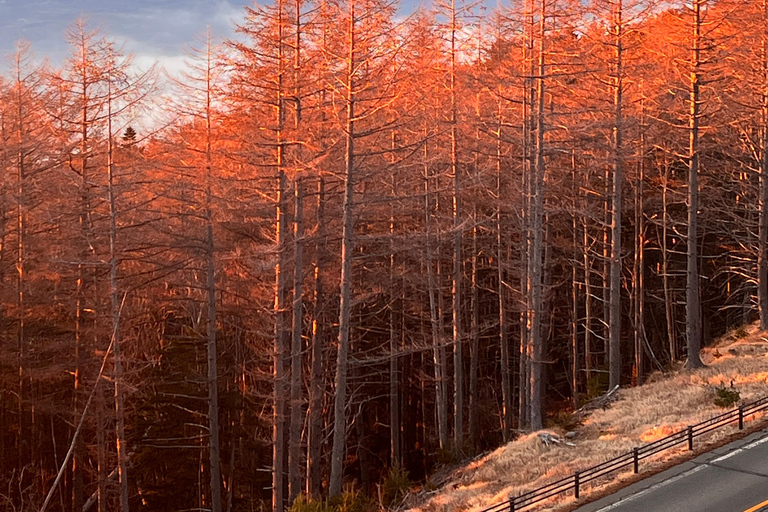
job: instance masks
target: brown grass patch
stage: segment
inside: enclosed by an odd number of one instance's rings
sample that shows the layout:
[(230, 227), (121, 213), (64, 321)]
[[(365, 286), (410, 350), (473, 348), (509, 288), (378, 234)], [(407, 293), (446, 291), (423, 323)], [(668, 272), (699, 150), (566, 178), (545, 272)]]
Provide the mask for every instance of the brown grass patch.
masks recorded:
[[(768, 333), (758, 332), (755, 325), (746, 326), (747, 337), (728, 334), (712, 347), (702, 351), (702, 358), (708, 367), (695, 371), (680, 370), (664, 375), (654, 375), (645, 386), (619, 390), (619, 399), (607, 409), (596, 411), (585, 420), (571, 446), (560, 444), (545, 446), (536, 433), (531, 433), (503, 446), (463, 467), (454, 470), (443, 487), (431, 496), (413, 495), (405, 502), (412, 512), (445, 512), (458, 510), (476, 512), (517, 495), (631, 451), (633, 447), (656, 440), (723, 412), (713, 403), (715, 386), (733, 386), (740, 392), (743, 403), (768, 395)], [(663, 467), (685, 452), (686, 447), (682, 445), (645, 460), (640, 464), (643, 470)], [(599, 492), (609, 486), (637, 478), (628, 470), (583, 487), (582, 495)], [(720, 443), (734, 435), (738, 426), (732, 425), (696, 439), (697, 450)], [(547, 508), (566, 506), (574, 502), (570, 495), (549, 501)], [(748, 421), (760, 418), (751, 416)]]

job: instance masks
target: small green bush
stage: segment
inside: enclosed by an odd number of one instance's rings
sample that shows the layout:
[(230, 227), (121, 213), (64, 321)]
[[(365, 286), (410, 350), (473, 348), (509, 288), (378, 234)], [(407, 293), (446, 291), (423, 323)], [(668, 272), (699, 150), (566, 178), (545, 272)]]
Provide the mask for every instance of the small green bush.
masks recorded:
[(719, 387), (715, 388), (715, 395), (714, 404), (719, 407), (724, 408), (728, 408), (732, 406), (740, 400), (740, 395), (739, 391), (732, 387), (726, 387), (722, 382)]
[(335, 508), (331, 506), (325, 501), (309, 501), (304, 495), (300, 495), (293, 503), (287, 512), (335, 512)]
[(573, 431), (583, 424), (581, 422), (572, 412), (566, 410), (562, 410), (555, 413), (549, 417), (547, 422), (550, 427), (559, 427), (567, 431)]
[(747, 337), (748, 334), (745, 327), (743, 326), (739, 326), (734, 332), (734, 336), (738, 339), (742, 339), (746, 337)]
[(458, 462), (456, 456), (450, 449), (444, 448), (438, 448), (434, 454), (436, 462), (438, 466), (448, 466), (454, 464)]
[(296, 499), (288, 510), (288, 512), (371, 512), (378, 511), (378, 508), (373, 501), (360, 492), (348, 489), (341, 494), (326, 501), (314, 501), (308, 500), (304, 495), (300, 496)]
[(341, 494), (329, 500), (328, 504), (331, 508), (321, 512), (370, 512), (377, 511), (378, 507), (372, 499), (358, 491), (348, 489)]
[(397, 467), (390, 468), (382, 484), (382, 500), (384, 507), (388, 508), (402, 500), (409, 492), (413, 484), (409, 477), (408, 471), (402, 468)]
[(588, 400), (602, 395), (608, 390), (609, 380), (608, 372), (598, 371), (600, 372), (593, 373), (587, 383), (587, 395), (585, 398)]

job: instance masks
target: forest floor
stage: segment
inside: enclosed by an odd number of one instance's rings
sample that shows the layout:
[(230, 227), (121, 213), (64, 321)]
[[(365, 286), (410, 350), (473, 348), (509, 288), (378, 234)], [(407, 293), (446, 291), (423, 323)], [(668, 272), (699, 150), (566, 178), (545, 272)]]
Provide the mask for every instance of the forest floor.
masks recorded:
[[(604, 410), (595, 410), (574, 430), (575, 436), (567, 444), (543, 443), (538, 431), (525, 435), (491, 452), (481, 455), (464, 465), (442, 473), (437, 491), (425, 490), (408, 496), (402, 508), (415, 512), (478, 511), (522, 493), (631, 451), (634, 447), (658, 439), (723, 412), (714, 402), (716, 387), (732, 385), (740, 394), (742, 404), (768, 395), (768, 332), (758, 331), (757, 325), (749, 325), (728, 333), (711, 346), (702, 351), (702, 359), (707, 367), (692, 372), (681, 368), (671, 372), (651, 375), (643, 386), (618, 390), (618, 399)], [(603, 481), (581, 487), (582, 499), (600, 493), (622, 481), (630, 482), (638, 478), (628, 469)], [(642, 462), (641, 473), (671, 465), (671, 461), (685, 456), (688, 447), (681, 445)], [(738, 426), (732, 425), (696, 439), (697, 451), (714, 446), (733, 436)], [(548, 510), (564, 510), (574, 506), (573, 496), (565, 496), (546, 503)], [(554, 427), (545, 431), (562, 437), (567, 432)]]

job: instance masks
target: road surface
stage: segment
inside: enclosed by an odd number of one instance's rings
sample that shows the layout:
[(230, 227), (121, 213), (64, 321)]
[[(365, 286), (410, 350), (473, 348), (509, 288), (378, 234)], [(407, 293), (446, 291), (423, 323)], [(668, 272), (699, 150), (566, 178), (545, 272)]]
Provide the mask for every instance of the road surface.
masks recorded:
[(708, 453), (630, 486), (614, 494), (580, 508), (575, 512), (768, 512), (768, 428)]

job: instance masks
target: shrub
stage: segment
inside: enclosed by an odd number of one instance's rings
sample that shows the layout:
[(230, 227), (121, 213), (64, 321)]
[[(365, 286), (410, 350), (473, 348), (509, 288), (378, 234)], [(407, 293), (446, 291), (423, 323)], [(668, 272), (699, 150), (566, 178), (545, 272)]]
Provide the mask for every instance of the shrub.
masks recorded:
[(729, 408), (740, 400), (740, 392), (734, 388), (732, 383), (730, 387), (726, 387), (722, 382), (719, 387), (715, 388), (715, 393), (714, 404), (722, 408)]
[(358, 491), (347, 489), (341, 494), (332, 498), (328, 502), (329, 509), (326, 512), (370, 512), (377, 511), (378, 508), (371, 498)]
[(734, 332), (734, 336), (738, 339), (742, 339), (746, 337), (747, 337), (748, 334), (745, 327), (743, 326), (739, 326)]
[(361, 493), (347, 488), (343, 493), (326, 501), (314, 501), (308, 500), (304, 495), (300, 496), (296, 499), (288, 510), (288, 512), (373, 512), (379, 510), (372, 500)]
[(587, 383), (587, 395), (585, 398), (588, 400), (599, 396), (603, 394), (608, 390), (609, 380), (608, 372), (598, 371), (591, 376)]
[(293, 503), (287, 512), (335, 512), (334, 508), (324, 501), (309, 501), (304, 495), (300, 495)]
[(412, 486), (412, 482), (409, 477), (408, 471), (397, 466), (390, 468), (382, 484), (382, 503), (384, 507), (388, 508), (402, 500), (408, 493)]
[(548, 419), (548, 423), (550, 427), (559, 427), (567, 431), (573, 431), (583, 424), (581, 422), (572, 412), (565, 410), (561, 410), (551, 415)]
[(438, 466), (448, 466), (454, 464), (458, 461), (456, 456), (450, 449), (444, 448), (438, 448), (434, 455), (436, 462)]

